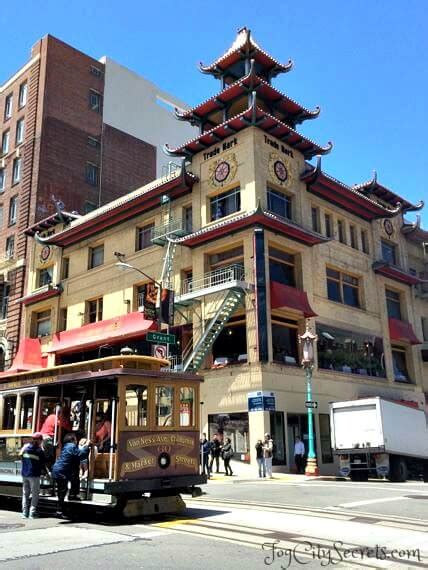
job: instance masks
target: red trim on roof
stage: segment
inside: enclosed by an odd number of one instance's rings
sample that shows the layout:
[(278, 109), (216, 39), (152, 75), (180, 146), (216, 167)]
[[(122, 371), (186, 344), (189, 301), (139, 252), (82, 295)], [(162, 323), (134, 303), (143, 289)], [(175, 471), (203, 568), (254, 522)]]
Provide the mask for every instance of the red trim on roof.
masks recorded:
[(408, 285), (413, 285), (417, 284), (422, 281), (418, 277), (406, 272), (400, 268), (390, 265), (385, 262), (376, 262), (372, 265), (374, 272), (382, 275), (389, 278)]
[(417, 338), (415, 334), (412, 326), (409, 322), (393, 318), (389, 318), (389, 327), (390, 337), (391, 341), (396, 341), (405, 342), (414, 345), (422, 344), (422, 342)]
[(21, 372), (45, 368), (47, 367), (47, 356), (42, 356), (40, 340), (37, 338), (23, 338), (20, 343), (11, 367), (7, 370), (0, 373), (0, 377), (9, 375), (13, 373)]
[(157, 329), (157, 321), (145, 320), (143, 313), (137, 312), (133, 312), (126, 315), (93, 323), (88, 324), (81, 327), (54, 334), (52, 345), (47, 352), (52, 353), (67, 353), (85, 349), (93, 348), (106, 343), (134, 338), (143, 337), (148, 331)]
[(317, 316), (317, 315), (310, 306), (306, 292), (271, 280), (270, 285), (270, 291), (271, 309), (283, 308), (283, 307), (292, 309), (300, 312), (307, 318)]
[(56, 286), (58, 287), (51, 287), (43, 291), (39, 292), (36, 291), (31, 294), (24, 297), (16, 301), (17, 303), (21, 303), (26, 306), (54, 297), (59, 296), (62, 291), (62, 287)]

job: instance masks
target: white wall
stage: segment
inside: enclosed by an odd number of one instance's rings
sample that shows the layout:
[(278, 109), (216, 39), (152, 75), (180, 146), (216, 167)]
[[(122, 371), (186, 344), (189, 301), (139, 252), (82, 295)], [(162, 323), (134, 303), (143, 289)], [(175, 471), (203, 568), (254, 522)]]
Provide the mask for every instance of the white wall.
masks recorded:
[[(162, 176), (162, 166), (167, 164), (171, 160), (179, 163), (178, 159), (172, 159), (163, 153), (162, 148), (164, 144), (168, 143), (170, 147), (175, 147), (198, 135), (198, 130), (187, 123), (176, 119), (173, 112), (174, 106), (182, 108), (189, 108), (186, 104), (169, 94), (162, 91), (155, 85), (149, 81), (105, 56), (99, 60), (105, 64), (105, 83), (103, 113), (103, 121), (111, 126), (143, 140), (157, 147), (157, 176)], [(165, 108), (165, 102), (170, 103), (169, 109)], [(160, 98), (161, 104), (157, 103)]]

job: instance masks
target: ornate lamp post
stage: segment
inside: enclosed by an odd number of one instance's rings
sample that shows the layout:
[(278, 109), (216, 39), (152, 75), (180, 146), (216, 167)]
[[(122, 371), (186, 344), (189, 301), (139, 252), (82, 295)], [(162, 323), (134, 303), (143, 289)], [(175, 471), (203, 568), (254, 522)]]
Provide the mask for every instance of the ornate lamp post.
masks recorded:
[(314, 343), (317, 341), (318, 337), (309, 330), (309, 322), (307, 319), (305, 333), (299, 336), (299, 341), (302, 345), (302, 360), (301, 364), (305, 371), (307, 392), (306, 393), (306, 404), (308, 412), (308, 441), (309, 447), (305, 475), (314, 476), (319, 475), (319, 470), (317, 464), (314, 436), (313, 418), (312, 383), (312, 373), (314, 366)]

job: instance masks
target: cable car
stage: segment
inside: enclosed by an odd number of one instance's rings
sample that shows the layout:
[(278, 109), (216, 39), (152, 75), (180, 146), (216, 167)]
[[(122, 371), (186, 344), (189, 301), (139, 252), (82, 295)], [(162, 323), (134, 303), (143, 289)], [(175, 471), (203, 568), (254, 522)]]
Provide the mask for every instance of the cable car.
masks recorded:
[[(122, 355), (30, 371), (1, 375), (0, 384), (0, 495), (17, 496), (21, 493), (21, 464), (19, 452), (34, 431), (42, 431), (48, 417), (54, 427), (50, 437), (45, 436), (43, 445), (52, 462), (59, 453), (64, 435), (71, 430), (77, 438), (94, 441), (94, 447), (90, 454), (86, 473), (81, 480), (81, 504), (113, 509), (125, 516), (133, 516), (183, 512), (185, 505), (180, 495), (187, 492), (195, 495), (200, 493), (199, 484), (206, 483), (206, 476), (200, 473), (199, 435), (200, 427), (200, 385), (202, 377), (192, 374), (163, 371), (168, 361), (146, 356), (126, 356)], [(53, 499), (52, 481), (47, 477), (42, 479), (41, 501)], [(68, 508), (78, 508), (76, 503), (69, 501)]]

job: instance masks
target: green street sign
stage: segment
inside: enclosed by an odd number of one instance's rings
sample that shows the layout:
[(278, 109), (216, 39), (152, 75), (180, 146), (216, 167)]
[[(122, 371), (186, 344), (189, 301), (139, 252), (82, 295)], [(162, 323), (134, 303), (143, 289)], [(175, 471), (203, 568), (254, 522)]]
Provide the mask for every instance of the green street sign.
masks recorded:
[(163, 344), (168, 344), (175, 345), (176, 343), (176, 336), (173, 334), (168, 334), (157, 332), (148, 332), (146, 336), (146, 340), (150, 342), (158, 343)]

